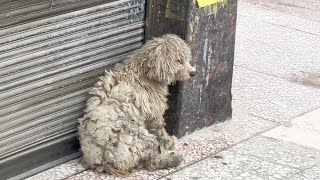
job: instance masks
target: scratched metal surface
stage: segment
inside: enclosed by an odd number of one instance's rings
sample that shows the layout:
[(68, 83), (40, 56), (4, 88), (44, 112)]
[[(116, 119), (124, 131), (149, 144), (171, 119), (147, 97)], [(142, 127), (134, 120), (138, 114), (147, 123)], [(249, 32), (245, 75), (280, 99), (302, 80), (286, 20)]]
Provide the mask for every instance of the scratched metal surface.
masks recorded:
[[(0, 128), (0, 179), (21, 173), (67, 155), (78, 152), (78, 147), (76, 139), (76, 133), (77, 119), (82, 115), (88, 89), (97, 81), (97, 77), (103, 74), (105, 69), (120, 61), (124, 60), (125, 56), (142, 45), (144, 38), (144, 0), (91, 0), (74, 0), (62, 1), (28, 0), (22, 1), (0, 0)], [(10, 165), (15, 164), (15, 168), (10, 169)], [(53, 148), (45, 153), (49, 146)], [(23, 159), (28, 163), (19, 163)], [(32, 161), (28, 161), (28, 156)]]
[(190, 0), (178, 0), (176, 1), (168, 0), (162, 1), (152, 1), (153, 5), (148, 4), (150, 10), (147, 14), (147, 19), (146, 38), (150, 38), (153, 36), (159, 36), (166, 33), (173, 33), (181, 36), (191, 45), (193, 57), (192, 64), (195, 65), (198, 73), (194, 79), (186, 82), (179, 82), (170, 88), (169, 105), (169, 109), (166, 114), (167, 128), (169, 132), (180, 137), (184, 135), (219, 121), (223, 121), (231, 117), (232, 113), (231, 103), (232, 97), (231, 92), (234, 52), (236, 22), (237, 4), (237, 0), (228, 0), (216, 5), (203, 8), (198, 8), (194, 1)]

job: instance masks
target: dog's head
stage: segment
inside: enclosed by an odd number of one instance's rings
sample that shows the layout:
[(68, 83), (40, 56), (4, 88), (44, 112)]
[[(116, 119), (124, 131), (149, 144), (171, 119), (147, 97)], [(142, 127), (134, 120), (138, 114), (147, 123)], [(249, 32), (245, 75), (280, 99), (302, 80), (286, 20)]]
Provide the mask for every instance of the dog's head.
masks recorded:
[(142, 63), (142, 67), (145, 74), (151, 79), (169, 84), (173, 82), (178, 81), (186, 80), (194, 76), (196, 72), (195, 68), (190, 65), (191, 55), (191, 51), (189, 46), (180, 37), (171, 34), (167, 34), (159, 38), (155, 38), (147, 42), (144, 46), (143, 50), (144, 60)]

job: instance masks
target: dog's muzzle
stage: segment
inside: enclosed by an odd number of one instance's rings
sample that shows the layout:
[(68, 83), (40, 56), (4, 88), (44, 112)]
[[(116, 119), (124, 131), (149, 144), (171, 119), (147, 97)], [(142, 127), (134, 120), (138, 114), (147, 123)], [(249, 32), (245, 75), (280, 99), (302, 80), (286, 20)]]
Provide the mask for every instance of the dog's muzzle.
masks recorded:
[(189, 66), (189, 75), (190, 77), (194, 77), (196, 74), (196, 68), (191, 66), (190, 64)]
[(192, 71), (189, 73), (190, 77), (194, 77), (196, 75), (196, 71)]

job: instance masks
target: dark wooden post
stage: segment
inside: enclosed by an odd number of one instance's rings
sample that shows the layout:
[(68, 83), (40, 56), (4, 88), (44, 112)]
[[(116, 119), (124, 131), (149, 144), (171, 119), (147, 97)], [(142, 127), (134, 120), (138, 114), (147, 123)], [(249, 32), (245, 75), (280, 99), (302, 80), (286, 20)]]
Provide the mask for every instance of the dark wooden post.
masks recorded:
[(145, 35), (147, 40), (168, 33), (176, 34), (185, 39), (192, 49), (193, 58), (192, 65), (196, 66), (198, 74), (194, 79), (186, 82), (180, 82), (170, 87), (169, 108), (165, 116), (167, 123), (167, 128), (168, 132), (176, 135), (179, 137), (219, 121), (224, 121), (232, 116), (231, 99), (232, 101), (231, 89), (233, 69), (237, 5), (237, 0), (222, 0), (220, 2), (203, 7), (200, 7), (196, 0), (149, 0), (147, 3), (147, 12), (146, 33)]

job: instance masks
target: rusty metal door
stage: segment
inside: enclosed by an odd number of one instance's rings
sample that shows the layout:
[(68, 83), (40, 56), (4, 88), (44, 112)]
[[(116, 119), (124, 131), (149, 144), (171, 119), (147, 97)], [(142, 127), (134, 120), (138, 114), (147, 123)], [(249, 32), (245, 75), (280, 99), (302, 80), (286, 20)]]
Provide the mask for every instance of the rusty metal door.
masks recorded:
[(118, 62), (123, 60), (125, 56), (142, 45), (144, 38), (144, 14), (145, 0), (139, 0), (12, 0), (0, 0), (0, 133), (0, 179), (5, 179), (15, 176), (24, 177), (76, 157), (80, 156), (76, 132), (77, 120), (83, 113), (84, 103), (87, 97), (86, 91), (97, 81), (97, 77), (103, 73), (105, 69)]

